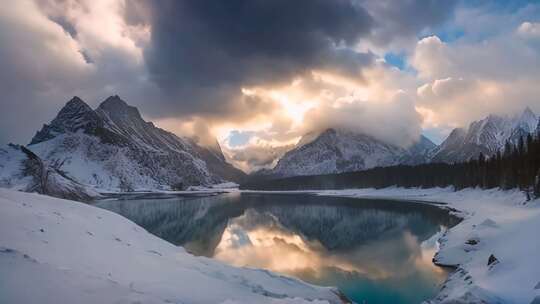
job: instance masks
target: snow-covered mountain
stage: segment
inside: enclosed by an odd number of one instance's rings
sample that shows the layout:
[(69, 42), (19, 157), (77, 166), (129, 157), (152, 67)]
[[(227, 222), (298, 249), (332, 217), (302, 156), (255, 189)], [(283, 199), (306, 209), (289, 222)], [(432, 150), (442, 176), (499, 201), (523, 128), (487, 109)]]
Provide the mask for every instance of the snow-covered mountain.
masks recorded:
[(299, 142), (296, 147), (284, 155), (273, 169), (256, 172), (253, 176), (257, 178), (264, 178), (271, 177), (275, 178), (305, 175), (313, 175), (339, 173), (353, 171), (358, 171), (380, 166), (389, 166), (401, 164), (414, 165), (430, 162), (458, 162), (476, 158), (480, 153), (490, 156), (503, 149), (507, 141), (513, 145), (518, 145), (519, 139), (533, 133), (540, 134), (540, 123), (537, 116), (530, 108), (526, 108), (520, 115), (513, 117), (490, 115), (483, 120), (472, 122), (467, 129), (461, 128), (454, 129), (443, 143), (438, 146), (422, 135), (417, 143), (407, 149), (386, 143), (364, 134), (335, 129), (329, 129), (321, 133), (308, 133)]
[(417, 143), (407, 149), (386, 143), (367, 135), (344, 130), (330, 128), (319, 134), (308, 134), (301, 139), (296, 148), (286, 153), (278, 162), (274, 169), (266, 171), (264, 175), (275, 177), (284, 177), (302, 175), (311, 175), (337, 173), (362, 170), (380, 166), (387, 166), (399, 164), (418, 164), (426, 161), (428, 153), (436, 146), (430, 140), (422, 136)]
[(171, 133), (156, 127), (153, 123), (144, 121), (137, 108), (130, 106), (117, 96), (112, 96), (103, 101), (95, 111), (77, 96), (71, 99), (51, 122), (36, 133), (28, 148), (45, 160), (61, 170), (69, 177), (82, 183), (91, 185), (99, 189), (117, 191), (169, 189), (183, 189), (192, 185), (208, 185), (228, 181), (239, 181), (245, 174), (227, 163), (218, 145), (208, 148), (200, 146), (192, 139), (179, 137)]
[(477, 121), (471, 123), (467, 129), (459, 128), (454, 129), (443, 143), (431, 152), (431, 162), (446, 162), (450, 163), (468, 160), (472, 158), (477, 158), (480, 153), (489, 156), (493, 155), (504, 148), (506, 142), (516, 145), (519, 141), (519, 139), (535, 132), (539, 124), (538, 118), (531, 109), (526, 108), (521, 115), (513, 117), (490, 115), (484, 119)]
[(79, 183), (65, 175), (62, 171), (52, 166), (38, 157), (37, 155), (23, 146), (12, 145), (8, 145), (0, 149), (0, 187), (29, 192), (35, 192), (56, 197), (71, 199), (82, 201), (86, 201), (99, 196), (99, 194), (88, 187)]

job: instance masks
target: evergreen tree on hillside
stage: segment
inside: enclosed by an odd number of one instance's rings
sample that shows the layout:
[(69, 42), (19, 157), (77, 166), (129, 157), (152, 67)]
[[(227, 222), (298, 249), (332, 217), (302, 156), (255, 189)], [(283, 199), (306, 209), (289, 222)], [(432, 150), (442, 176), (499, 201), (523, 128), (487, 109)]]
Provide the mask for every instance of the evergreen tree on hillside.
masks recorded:
[(526, 192), (528, 196), (540, 197), (540, 135), (535, 136), (531, 135), (520, 139), (514, 147), (509, 141), (505, 145), (504, 149), (489, 157), (482, 153), (479, 154), (477, 159), (472, 159), (466, 162), (450, 164), (442, 163), (431, 163), (414, 166), (400, 165), (391, 167), (377, 168), (363, 171), (324, 175), (308, 176), (300, 176), (282, 179), (258, 181), (240, 186), (244, 189), (283, 190), (328, 189), (359, 188), (371, 187), (380, 188), (392, 186), (409, 187), (443, 187), (452, 186), (457, 190), (469, 187), (494, 188), (510, 189), (517, 188)]

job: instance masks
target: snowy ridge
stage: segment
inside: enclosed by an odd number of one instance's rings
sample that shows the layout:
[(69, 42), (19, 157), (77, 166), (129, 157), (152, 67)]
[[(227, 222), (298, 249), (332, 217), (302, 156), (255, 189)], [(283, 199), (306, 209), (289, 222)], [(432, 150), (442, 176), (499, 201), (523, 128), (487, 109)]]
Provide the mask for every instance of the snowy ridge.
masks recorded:
[(192, 256), (184, 250), (154, 236), (132, 222), (114, 213), (84, 204), (40, 195), (0, 189), (0, 278), (1, 286), (0, 303), (220, 303), (319, 304), (342, 303), (335, 289), (313, 286), (294, 279), (262, 270), (232, 267), (211, 259)]
[(101, 191), (113, 191), (178, 190), (200, 185), (206, 186), (231, 180), (238, 181), (245, 175), (225, 161), (220, 149), (200, 147), (194, 140), (179, 137), (162, 129), (155, 127), (153, 123), (144, 121), (137, 108), (129, 105), (117, 96), (110, 96), (94, 111), (77, 96), (70, 100), (49, 125), (45, 125), (33, 138), (29, 148), (42, 158), (57, 164), (70, 178), (92, 186)]
[(422, 136), (419, 141), (408, 149), (385, 143), (367, 135), (344, 130), (329, 129), (318, 135), (310, 133), (302, 138), (296, 148), (286, 153), (278, 162), (275, 168), (264, 174), (276, 177), (286, 177), (300, 175), (328, 174), (362, 170), (380, 166), (389, 166), (399, 164), (418, 164), (426, 161), (427, 153), (436, 146), (428, 139)]
[(420, 137), (417, 142), (407, 149), (383, 142), (365, 134), (337, 129), (328, 129), (321, 133), (311, 132), (302, 137), (295, 148), (286, 153), (278, 162), (273, 169), (258, 171), (254, 176), (277, 178), (305, 175), (314, 175), (340, 173), (354, 171), (359, 171), (379, 167), (398, 165), (416, 165), (429, 162), (445, 162), (449, 163), (465, 161), (478, 157), (481, 152), (486, 156), (491, 156), (504, 149), (506, 142), (516, 146), (520, 139), (536, 133), (540, 134), (540, 122), (534, 112), (530, 108), (526, 108), (520, 115), (513, 117), (490, 115), (482, 120), (472, 122), (467, 129), (455, 128), (441, 145), (437, 146), (424, 136)]
[(432, 162), (445, 162), (450, 163), (464, 161), (477, 157), (481, 153), (487, 156), (491, 156), (504, 149), (506, 141), (513, 145), (517, 145), (520, 139), (534, 133), (539, 123), (537, 116), (533, 113), (531, 109), (526, 108), (521, 115), (512, 118), (504, 116), (490, 115), (482, 120), (472, 122), (466, 130), (460, 128), (454, 129), (445, 141), (438, 147), (430, 153)]

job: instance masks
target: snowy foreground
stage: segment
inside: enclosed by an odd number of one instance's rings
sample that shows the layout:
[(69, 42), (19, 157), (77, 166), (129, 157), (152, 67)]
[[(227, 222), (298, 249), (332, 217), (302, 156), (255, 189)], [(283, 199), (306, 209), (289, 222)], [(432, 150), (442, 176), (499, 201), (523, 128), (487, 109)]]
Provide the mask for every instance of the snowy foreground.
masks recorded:
[[(317, 194), (324, 195), (355, 197), (370, 197), (439, 202), (448, 203), (444, 207), (455, 209), (455, 213), (464, 219), (461, 223), (448, 231), (440, 240), (440, 249), (435, 258), (436, 264), (458, 266), (458, 270), (451, 274), (437, 298), (432, 303), (518, 303), (523, 304), (540, 303), (540, 200), (526, 202), (523, 194), (517, 191), (483, 190), (468, 189), (456, 192), (449, 189), (411, 189), (389, 188), (379, 190), (369, 189), (322, 191)], [(488, 267), (488, 261), (492, 253), (497, 260)]]
[(77, 202), (58, 199), (36, 194), (30, 194), (0, 188), (0, 303), (224, 303), (310, 303), (314, 304), (341, 303), (336, 290), (309, 285), (300, 281), (261, 270), (231, 267), (214, 260), (190, 255), (182, 249), (152, 235), (130, 221), (114, 213)]
[[(182, 249), (152, 235), (130, 221), (111, 212), (80, 203), (0, 188), (0, 303), (252, 303), (341, 303), (336, 290), (314, 286), (265, 271), (227, 266), (211, 259), (191, 256)], [(433, 303), (531, 303), (540, 299), (540, 200), (525, 202), (523, 194), (517, 191), (481, 190), (469, 189), (455, 192), (450, 189), (409, 189), (389, 188), (380, 190), (367, 189), (318, 191), (318, 195), (396, 199), (447, 203), (442, 208), (449, 208), (465, 220), (444, 234), (440, 241), (440, 249), (434, 259), (438, 264), (457, 266), (457, 270), (450, 276)], [(491, 254), (497, 260), (487, 266)]]

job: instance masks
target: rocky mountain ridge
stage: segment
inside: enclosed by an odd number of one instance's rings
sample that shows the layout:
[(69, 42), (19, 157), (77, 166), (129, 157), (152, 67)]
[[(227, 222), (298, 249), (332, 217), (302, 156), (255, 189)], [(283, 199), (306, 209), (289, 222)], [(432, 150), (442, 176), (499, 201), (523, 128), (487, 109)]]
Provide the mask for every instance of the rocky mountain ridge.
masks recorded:
[(60, 111), (50, 124), (46, 124), (32, 139), (28, 148), (45, 160), (56, 163), (73, 179), (106, 191), (161, 190), (185, 189), (190, 186), (209, 185), (229, 181), (240, 181), (245, 174), (228, 163), (219, 149), (200, 146), (192, 139), (179, 137), (158, 127), (142, 118), (137, 108), (129, 105), (118, 96), (111, 96), (104, 101), (94, 110), (78, 97), (71, 99)]
[(318, 134), (314, 133), (309, 133), (302, 137), (296, 147), (288, 152), (280, 159), (274, 168), (259, 171), (252, 175), (256, 178), (278, 178), (305, 175), (313, 175), (341, 173), (402, 164), (407, 165), (414, 165), (431, 162), (444, 162), (449, 163), (465, 161), (476, 158), (482, 153), (489, 157), (502, 150), (507, 142), (513, 145), (518, 144), (520, 138), (526, 138), (529, 134), (540, 133), (540, 122), (534, 112), (530, 108), (526, 108), (520, 115), (513, 117), (490, 115), (484, 119), (470, 123), (469, 128), (455, 128), (446, 139), (438, 146), (422, 135), (411, 147), (405, 148), (383, 142), (373, 137), (361, 133), (335, 129), (328, 129)]
[(461, 128), (454, 129), (443, 143), (431, 152), (430, 159), (431, 162), (444, 162), (449, 163), (465, 161), (476, 158), (482, 153), (486, 156), (492, 156), (498, 152), (503, 150), (507, 142), (516, 146), (521, 138), (526, 138), (529, 134), (533, 134), (538, 131), (539, 121), (537, 116), (530, 108), (526, 108), (521, 115), (513, 117), (494, 115), (490, 115), (484, 119), (472, 122), (467, 129)]

